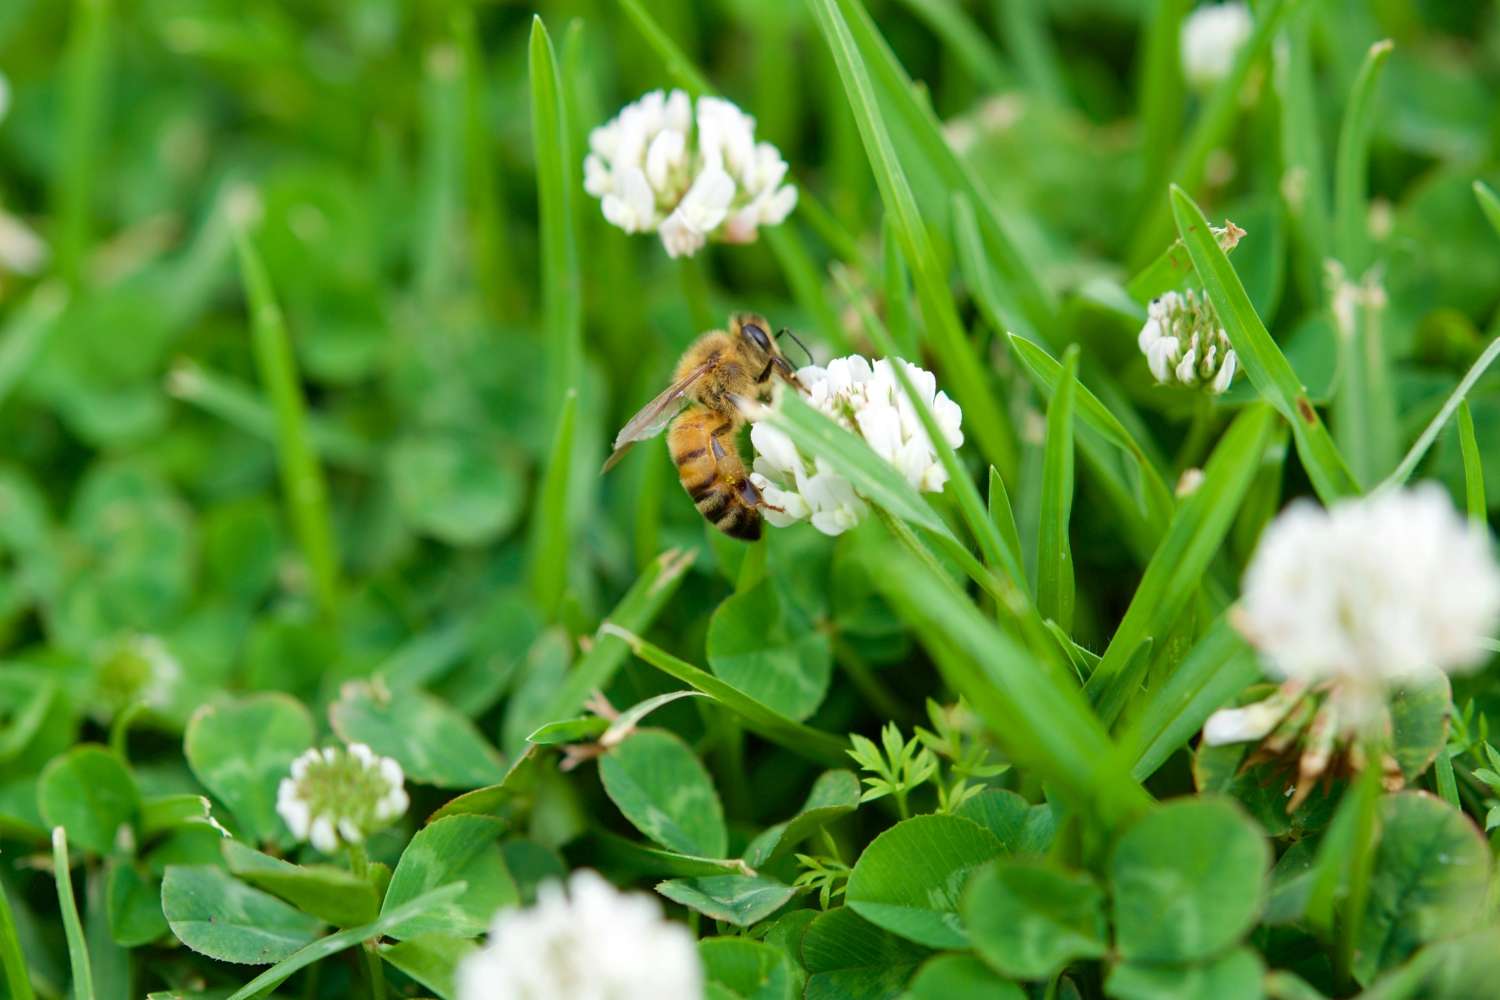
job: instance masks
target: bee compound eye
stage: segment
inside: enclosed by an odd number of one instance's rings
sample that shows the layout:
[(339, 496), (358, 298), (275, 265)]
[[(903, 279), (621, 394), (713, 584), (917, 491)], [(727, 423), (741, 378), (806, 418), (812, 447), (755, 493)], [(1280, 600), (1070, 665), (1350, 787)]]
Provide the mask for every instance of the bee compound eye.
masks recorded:
[(762, 350), (767, 352), (771, 351), (771, 343), (765, 330), (755, 323), (747, 323), (742, 327), (743, 334)]

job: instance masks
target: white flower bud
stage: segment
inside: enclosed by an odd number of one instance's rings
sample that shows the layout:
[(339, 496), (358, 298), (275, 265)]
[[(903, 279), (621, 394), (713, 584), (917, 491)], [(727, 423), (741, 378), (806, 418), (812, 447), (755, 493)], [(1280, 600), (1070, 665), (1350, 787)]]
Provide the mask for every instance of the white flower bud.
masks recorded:
[(1183, 293), (1168, 292), (1149, 303), (1147, 319), (1138, 336), (1138, 345), (1147, 360), (1148, 368), (1159, 383), (1202, 388), (1217, 395), (1227, 390), (1237, 369), (1237, 356), (1208, 298), (1190, 289)]
[(1238, 52), (1253, 32), (1253, 19), (1247, 6), (1242, 1), (1200, 6), (1183, 21), (1180, 40), (1182, 63), (1184, 76), (1190, 85), (1199, 90), (1210, 89), (1228, 74)]

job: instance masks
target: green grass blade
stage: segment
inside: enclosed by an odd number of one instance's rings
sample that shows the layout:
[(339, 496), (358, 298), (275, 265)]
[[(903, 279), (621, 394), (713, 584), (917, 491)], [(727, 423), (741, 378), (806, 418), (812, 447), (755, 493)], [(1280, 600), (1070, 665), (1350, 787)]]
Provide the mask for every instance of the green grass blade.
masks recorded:
[(1011, 0), (995, 0), (992, 7), (1000, 30), (1027, 90), (1048, 103), (1061, 106), (1068, 103), (1068, 94), (1055, 46), (1048, 34), (1045, 5), (1033, 3), (1016, 3)]
[(538, 494), (533, 518), (529, 572), (532, 592), (538, 608), (549, 617), (556, 612), (566, 587), (571, 543), (569, 509), (570, 486), (574, 465), (573, 456), (577, 411), (577, 393), (570, 390), (565, 399), (554, 434), (550, 455)]
[(1138, 780), (1145, 781), (1180, 747), (1201, 729), (1208, 717), (1261, 675), (1256, 655), (1225, 617), (1221, 617), (1190, 651), (1166, 682), (1147, 693), (1119, 742), (1123, 750), (1134, 763), (1132, 773)]
[(833, 0), (814, 0), (814, 9), (825, 38), (833, 53), (887, 212), (892, 215), (895, 228), (913, 275), (930, 343), (940, 362), (951, 393), (965, 410), (966, 423), (984, 456), (1006, 476), (1014, 476), (1018, 468), (1017, 448), (1009, 421), (984, 375), (985, 369), (966, 336), (948, 285), (946, 270), (940, 261), (888, 133), (865, 65)]
[(1014, 291), (1006, 280), (989, 264), (986, 250), (972, 202), (960, 191), (953, 196), (954, 239), (960, 271), (980, 313), (997, 335), (1002, 337), (1013, 332), (1038, 343), (1039, 335), (1031, 325)]
[[(1112, 444), (1118, 447), (1134, 461), (1144, 487), (1146, 517), (1164, 522), (1175, 508), (1175, 502), (1155, 463), (1149, 458), (1138, 441), (1106, 406), (1080, 382), (1075, 389), (1078, 418)], [(1047, 397), (1051, 397), (1064, 374), (1063, 365), (1053, 358), (1042, 348), (1013, 335), (1010, 339), (1013, 352), (1028, 374)]]
[(1181, 71), (1180, 38), (1182, 22), (1191, 0), (1155, 0), (1149, 13), (1140, 78), (1140, 98), (1139, 115), (1143, 164), (1138, 216), (1153, 206), (1167, 180), (1170, 160), (1182, 130), (1182, 122), (1185, 111), (1185, 90)]
[(1016, 567), (1014, 581), (1024, 591), (1029, 590), (1025, 575), (1021, 544), (1012, 505), (1002, 478), (994, 467), (989, 468), (988, 517), (996, 527), (1008, 562), (1013, 562)]
[(1205, 466), (1203, 481), (1176, 512), (1090, 682), (1101, 686), (1113, 681), (1142, 642), (1149, 637), (1162, 640), (1189, 600), (1203, 587), (1204, 576), (1228, 533), (1236, 513), (1259, 468), (1261, 455), (1272, 439), (1275, 423), (1272, 411), (1261, 404), (1243, 410), (1224, 435)]
[[(909, 374), (902, 365), (893, 365), (892, 370), (918, 417), (948, 476), (948, 486), (953, 489), (961, 514), (987, 565), (991, 568), (1005, 572), (1016, 585), (1024, 590), (1024, 576), (1018, 557), (1019, 547), (1008, 549), (987, 512), (974, 483), (939, 427), (934, 414), (918, 392)], [(872, 313), (867, 302), (849, 287), (847, 276), (840, 274), (838, 279), (860, 315), (864, 328), (879, 352), (889, 358), (898, 356), (893, 339)]]
[(1285, 33), (1286, 45), (1285, 72), (1272, 74), (1279, 91), (1283, 177), (1282, 193), (1294, 237), (1300, 244), (1303, 267), (1298, 270), (1300, 289), (1311, 302), (1318, 303), (1324, 300), (1324, 263), (1330, 254), (1330, 217), (1327, 181), (1318, 113), (1318, 92), (1314, 77), (1310, 21), (1314, 7), (1304, 7), (1289, 18)]
[(291, 520), (312, 577), (315, 595), (325, 617), (335, 614), (338, 601), (338, 561), (323, 472), (309, 426), (295, 355), (269, 276), (250, 236), (241, 229), (236, 231), (242, 280), (250, 310), (253, 351), (260, 378), (270, 400), (276, 423), (276, 445), (282, 482)]
[(57, 326), (57, 322), (67, 301), (67, 294), (61, 285), (54, 283), (40, 285), (13, 313), (0, 334), (0, 407), (6, 400), (25, 376)]
[[(1226, 141), (1241, 108), (1240, 96), (1253, 67), (1268, 53), (1283, 16), (1300, 0), (1269, 0), (1257, 6), (1253, 34), (1239, 49), (1230, 70), (1209, 95), (1184, 144), (1170, 169), (1168, 177), (1175, 185), (1190, 190), (1200, 186), (1210, 154)], [(1147, 215), (1136, 229), (1128, 259), (1137, 266), (1147, 261), (1170, 236), (1172, 215), (1154, 192), (1146, 201)]]
[(467, 889), (467, 882), (457, 881), (433, 889), (404, 904), (397, 906), (371, 923), (346, 929), (320, 938), (264, 971), (231, 995), (227, 1000), (248, 1000), (275, 988), (301, 969), (369, 940), (383, 936), (415, 918), (450, 903)]
[(1255, 311), (1236, 272), (1216, 240), (1202, 212), (1185, 191), (1174, 185), (1170, 194), (1178, 230), (1206, 292), (1217, 311), (1240, 362), (1258, 393), (1273, 405), (1291, 425), (1298, 452), (1317, 492), (1325, 503), (1360, 492), (1356, 482), (1293, 369)]
[(1500, 235), (1500, 197), (1487, 185), (1482, 181), (1476, 180), (1473, 184), (1473, 190), (1484, 214), (1496, 232)]
[(81, 283), (92, 236), (96, 176), (103, 141), (105, 96), (112, 38), (111, 27), (113, 0), (73, 0), (65, 53), (58, 161), (51, 198), (55, 216), (54, 250), (57, 270), (70, 289), (76, 290)]
[(1448, 421), (1458, 409), (1481, 376), (1500, 355), (1500, 336), (1496, 336), (1466, 373), (1394, 471), (1379, 485), (1382, 489), (1406, 483)]
[(463, 101), (462, 133), (465, 203), (473, 260), (474, 279), (492, 317), (502, 319), (519, 300), (511, 251), (507, 238), (504, 202), (499, 196), (500, 184), (493, 147), (488, 105), (489, 86), (484, 55), (471, 7), (460, 7), (453, 15), (454, 33), (462, 60), (461, 69)]
[(1001, 56), (980, 28), (959, 5), (950, 0), (902, 0), (903, 4), (922, 20), (942, 42), (968, 74), (984, 89), (991, 92), (1007, 89), (1010, 85)]
[[(546, 723), (576, 716), (593, 692), (605, 689), (628, 653), (627, 645), (616, 637), (604, 634), (601, 627), (593, 644), (573, 666), (562, 684), (530, 724), (518, 727), (525, 732), (531, 732)], [(661, 554), (637, 578), (605, 620), (605, 624), (613, 624), (634, 633), (643, 632), (650, 626), (676, 592), (695, 557), (693, 552), (673, 549)]]
[(952, 541), (953, 535), (939, 515), (895, 468), (881, 458), (859, 437), (809, 405), (793, 393), (785, 393), (775, 408), (767, 410), (763, 419), (788, 435), (805, 455), (815, 455), (851, 482), (860, 495), (909, 523)]
[(1033, 656), (984, 617), (970, 601), (955, 599), (949, 584), (913, 556), (888, 544), (873, 547), (866, 555), (872, 581), (907, 621), (914, 625), (952, 689), (963, 696), (987, 724), (1010, 758), (1058, 789), (1073, 807), (1097, 813), (1109, 825), (1125, 820), (1146, 806), (1150, 798), (1127, 772), (1122, 759), (1080, 693), (1059, 670), (1044, 670)]
[(890, 214), (886, 212), (882, 221), (882, 280), (885, 302), (885, 319), (887, 328), (900, 356), (911, 359), (920, 357), (917, 335), (913, 327), (908, 274)]
[(666, 33), (649, 13), (639, 0), (619, 0), (619, 4), (649, 45), (663, 61), (665, 71), (678, 85), (694, 97), (714, 94), (715, 90), (687, 56)]
[[(1350, 328), (1339, 328), (1342, 378), (1338, 383), (1334, 405), (1336, 439), (1358, 481), (1369, 483), (1394, 466), (1399, 446), (1396, 404), (1391, 389), (1390, 361), (1383, 344), (1380, 325), (1381, 307), (1361, 302), (1347, 316)], [(1371, 256), (1367, 217), (1366, 177), (1375, 109), (1374, 90), (1393, 45), (1388, 39), (1370, 46), (1354, 84), (1341, 127), (1336, 162), (1335, 187), (1335, 250), (1348, 282), (1361, 283)]]
[(583, 361), (581, 287), (574, 210), (574, 166), (561, 82), (551, 41), (541, 17), (533, 17), (529, 46), (529, 67), (533, 142), (535, 151), (540, 225), (540, 247), (544, 325), (547, 341), (547, 370), (549, 414), (560, 415), (568, 391), (578, 389)]
[(1470, 406), (1466, 399), (1461, 405), (1458, 412), (1459, 437), (1465, 478), (1466, 510), (1470, 518), (1478, 524), (1486, 524), (1488, 513), (1481, 456), (1477, 440)]
[(1387, 39), (1375, 43), (1369, 48), (1353, 87), (1344, 114), (1337, 146), (1334, 196), (1335, 224), (1335, 252), (1352, 280), (1357, 279), (1369, 264), (1370, 247), (1366, 179), (1375, 112), (1374, 91), (1394, 43)]
[(741, 719), (748, 730), (813, 762), (832, 767), (842, 767), (847, 760), (845, 739), (799, 723), (762, 704), (716, 676), (655, 646), (629, 630), (607, 623), (600, 633), (623, 640), (635, 655), (647, 663), (717, 701)]
[(0, 881), (0, 970), (3, 974), (8, 996), (12, 1000), (33, 1000), (34, 995), (31, 984), (26, 960), (22, 951), (13, 914), (2, 881)]
[(1064, 631), (1071, 632), (1075, 597), (1073, 563), (1069, 535), (1074, 486), (1074, 401), (1076, 394), (1079, 347), (1072, 345), (1065, 351), (1061, 378), (1048, 406), (1044, 460), (1038, 559), (1037, 602), (1040, 613), (1058, 624)]
[[(1026, 328), (1016, 327), (1019, 332), (1045, 337), (1055, 326), (1057, 303), (1029, 255), (1023, 252), (1009, 233), (992, 201), (971, 167), (958, 158), (942, 133), (941, 125), (933, 109), (918, 96), (920, 88), (916, 87), (883, 37), (870, 14), (859, 0), (837, 0), (845, 30), (845, 37), (851, 39), (878, 89), (883, 105), (901, 119), (906, 133), (915, 141), (902, 152), (924, 162), (924, 171), (938, 177), (946, 189), (964, 193), (975, 207), (989, 261), (1013, 286), (1029, 320)], [(940, 211), (947, 206), (932, 206), (927, 211)], [(815, 12), (829, 9), (815, 5)]]
[(52, 832), (54, 875), (64, 931), (68, 949), (72, 979), (72, 996), (77, 1000), (94, 1000), (95, 993), (91, 966), (72, 882), (66, 833), (59, 825)]
[[(274, 443), (277, 439), (277, 418), (271, 407), (250, 387), (234, 379), (206, 368), (189, 359), (181, 359), (173, 367), (166, 378), (166, 387), (169, 394), (195, 406), (252, 436)], [(337, 425), (328, 422), (313, 412), (307, 415), (308, 432), (320, 456), (330, 464), (358, 471), (369, 471), (378, 465), (378, 455), (370, 443)]]

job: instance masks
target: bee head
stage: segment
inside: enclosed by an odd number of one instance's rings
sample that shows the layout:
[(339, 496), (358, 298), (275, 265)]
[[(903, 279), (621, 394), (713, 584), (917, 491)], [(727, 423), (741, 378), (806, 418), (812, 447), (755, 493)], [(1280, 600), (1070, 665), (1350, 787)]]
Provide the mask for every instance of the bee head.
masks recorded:
[(730, 322), (732, 334), (744, 341), (758, 357), (772, 358), (779, 355), (770, 333), (770, 325), (761, 315), (750, 313), (736, 313), (731, 318)]

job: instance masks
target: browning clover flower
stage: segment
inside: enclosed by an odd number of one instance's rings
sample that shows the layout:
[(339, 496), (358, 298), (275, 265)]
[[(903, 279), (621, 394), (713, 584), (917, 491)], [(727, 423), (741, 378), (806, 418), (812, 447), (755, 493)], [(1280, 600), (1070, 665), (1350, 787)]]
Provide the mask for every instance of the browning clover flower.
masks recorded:
[(797, 188), (782, 182), (789, 168), (774, 145), (754, 140), (755, 121), (727, 99), (706, 96), (697, 99), (695, 120), (688, 94), (678, 89), (668, 94), (654, 90), (622, 110), (614, 119), (591, 132), (585, 165), (585, 189), (600, 201), (605, 219), (629, 233), (658, 232), (670, 257), (694, 255), (710, 238), (731, 243), (753, 243), (760, 226), (780, 224), (796, 205)]
[(1147, 320), (1138, 336), (1138, 344), (1159, 384), (1175, 383), (1189, 387), (1201, 387), (1214, 394), (1223, 393), (1231, 384), (1237, 369), (1237, 357), (1211, 303), (1191, 288), (1183, 293), (1168, 292), (1149, 303)]
[(1228, 74), (1236, 56), (1253, 31), (1253, 19), (1247, 6), (1241, 2), (1204, 5), (1193, 11), (1182, 23), (1180, 42), (1183, 73), (1190, 86), (1202, 90), (1210, 89)]
[(550, 1000), (567, 996), (581, 1000), (696, 1000), (703, 994), (703, 975), (693, 936), (685, 926), (665, 920), (656, 900), (641, 893), (621, 893), (598, 874), (586, 869), (573, 872), (566, 889), (556, 880), (540, 885), (534, 907), (503, 909), (495, 916), (486, 946), (464, 958), (457, 971), (457, 994), (460, 1000)]
[[(1485, 533), (1458, 515), (1443, 488), (1429, 483), (1413, 489), (1389, 491), (1322, 509), (1305, 502), (1294, 504), (1268, 527), (1247, 572), (1235, 625), (1261, 653), (1269, 672), (1285, 681), (1268, 700), (1216, 712), (1204, 726), (1204, 740), (1211, 745), (1262, 740), (1275, 755), (1303, 742), (1296, 804), (1326, 769), (1339, 744), (1357, 744), (1350, 750), (1358, 759), (1362, 740), (1386, 741), (1390, 725), (1388, 700), (1395, 688), (1478, 666), (1488, 655), (1487, 639), (1500, 621), (1500, 576)], [(1400, 772), (1389, 758), (1382, 762), (1388, 778), (1399, 785)]]
[[(890, 359), (881, 359), (872, 364), (862, 356), (853, 355), (831, 361), (826, 367), (808, 366), (796, 373), (810, 404), (863, 438), (875, 452), (895, 467), (913, 487), (926, 492), (941, 492), (948, 478), (914, 407), (897, 380)], [(807, 518), (824, 534), (837, 535), (860, 523), (869, 508), (846, 478), (834, 471), (821, 457), (802, 455), (788, 435), (761, 421), (752, 427), (751, 438), (756, 454), (751, 479), (770, 507), (763, 514), (773, 525), (783, 527)], [(898, 359), (911, 377), (925, 405), (930, 407), (945, 438), (955, 448), (963, 443), (961, 408), (937, 389), (933, 373)]]
[(358, 844), (402, 815), (409, 805), (402, 769), (394, 760), (374, 754), (366, 744), (356, 743), (344, 748), (311, 749), (293, 761), (289, 777), (282, 779), (278, 788), (277, 811), (298, 840), (309, 840), (315, 848), (326, 854), (334, 853), (341, 844)]

